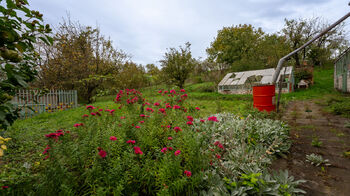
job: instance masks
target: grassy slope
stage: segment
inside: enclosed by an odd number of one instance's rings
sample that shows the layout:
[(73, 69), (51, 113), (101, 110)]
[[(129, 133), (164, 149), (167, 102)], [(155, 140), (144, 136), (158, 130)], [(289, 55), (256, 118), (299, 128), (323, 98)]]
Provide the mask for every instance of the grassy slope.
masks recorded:
[[(18, 153), (22, 153), (29, 156), (34, 151), (40, 152), (41, 150), (44, 139), (43, 135), (58, 129), (72, 129), (74, 124), (80, 122), (81, 117), (86, 111), (84, 106), (78, 108), (66, 111), (51, 113), (44, 113), (32, 118), (21, 120), (17, 120), (8, 131), (7, 135), (14, 138), (14, 140), (21, 140), (21, 142), (14, 142), (21, 145)], [(252, 95), (222, 95), (215, 92), (202, 92), (205, 91), (214, 84), (211, 83), (204, 83), (200, 84), (187, 85), (186, 87), (189, 97), (189, 102), (201, 108), (203, 117), (213, 113), (224, 112), (231, 112), (244, 115), (251, 111), (252, 105)], [(315, 70), (314, 76), (315, 78), (315, 85), (310, 88), (311, 89), (298, 91), (294, 93), (282, 95), (282, 101), (286, 102), (295, 99), (304, 99), (323, 98), (329, 96), (339, 96), (341, 94), (333, 89), (333, 69), (327, 69), (325, 70)], [(165, 86), (158, 86), (156, 87), (150, 87), (143, 90), (144, 96), (149, 98), (149, 100), (154, 101), (160, 100), (161, 96), (156, 92), (160, 89), (165, 89)], [(104, 108), (116, 109), (116, 106), (113, 101), (114, 96), (105, 96), (107, 97), (98, 98), (98, 101), (92, 105)]]

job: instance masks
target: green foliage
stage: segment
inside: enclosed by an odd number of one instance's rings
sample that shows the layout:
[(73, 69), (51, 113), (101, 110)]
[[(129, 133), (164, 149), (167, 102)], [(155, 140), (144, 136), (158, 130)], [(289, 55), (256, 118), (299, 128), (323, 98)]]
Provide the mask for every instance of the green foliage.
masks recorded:
[(15, 94), (16, 89), (25, 88), (28, 86), (28, 82), (32, 82), (34, 80), (36, 73), (36, 62), (39, 58), (39, 57), (35, 50), (34, 45), (38, 40), (42, 40), (46, 44), (52, 44), (52, 38), (48, 36), (51, 31), (50, 26), (43, 24), (42, 14), (37, 11), (31, 10), (27, 7), (28, 3), (26, 0), (22, 1), (7, 0), (6, 3), (0, 5), (0, 10), (1, 14), (0, 19), (0, 61), (1, 65), (0, 80), (0, 130), (5, 129), (15, 121), (19, 117), (18, 110), (10, 101)]
[(341, 115), (345, 117), (350, 118), (350, 98), (346, 96), (341, 95), (341, 96), (332, 95), (327, 97), (324, 103), (326, 107), (326, 111), (328, 111), (332, 113), (337, 115)]
[(184, 86), (185, 81), (189, 76), (196, 63), (196, 61), (192, 56), (190, 49), (191, 44), (189, 42), (185, 43), (185, 48), (184, 48), (180, 46), (180, 49), (178, 50), (174, 48), (170, 48), (168, 52), (165, 53), (164, 59), (160, 61), (162, 68), (162, 72), (163, 72), (166, 79), (168, 81), (172, 84), (174, 84), (180, 88), (183, 88)]
[(309, 155), (306, 155), (306, 161), (311, 163), (311, 164), (316, 166), (317, 167), (321, 165), (329, 166), (332, 164), (330, 164), (328, 159), (322, 159), (324, 158), (320, 155), (317, 155), (313, 153)]
[(321, 147), (323, 143), (322, 140), (321, 142), (317, 136), (315, 137), (313, 137), (311, 144), (312, 146), (317, 147)]
[(214, 61), (217, 63), (222, 63), (230, 65), (232, 71), (241, 71), (274, 67), (280, 58), (287, 53), (288, 49), (284, 38), (275, 34), (265, 34), (260, 28), (256, 29), (251, 25), (243, 25), (225, 27), (218, 31), (218, 35), (207, 50), (208, 57), (209, 61)]
[[(40, 62), (40, 78), (35, 86), (44, 87), (50, 89), (54, 88), (59, 89), (76, 89), (80, 98), (85, 102), (91, 103), (98, 90), (112, 89), (117, 87), (124, 88), (124, 85), (129, 85), (130, 88), (138, 87), (135, 83), (139, 84), (139, 76), (141, 71), (142, 80), (145, 72), (132, 62), (126, 62), (128, 56), (122, 51), (114, 48), (111, 40), (102, 35), (99, 29), (81, 25), (73, 22), (69, 18), (61, 23), (54, 36), (54, 44), (49, 47), (42, 47), (41, 53), (47, 57), (44, 61)], [(130, 72), (134, 74), (130, 76)]]
[[(344, 28), (344, 24), (339, 25), (322, 36), (302, 51), (292, 56), (293, 61), (297, 67), (301, 66), (301, 59), (309, 61), (311, 65), (318, 66), (325, 65), (331, 61), (335, 51), (338, 50), (344, 51), (347, 48), (348, 42), (345, 38), (346, 34)], [(281, 31), (281, 35), (285, 37), (290, 51), (294, 50), (300, 47), (308, 41), (318, 34), (327, 27), (330, 25), (325, 22), (320, 18), (312, 18), (310, 19), (285, 19), (285, 26)]]
[[(98, 104), (99, 108), (87, 110), (82, 108), (50, 114), (57, 117), (50, 119), (48, 114), (38, 115), (34, 120), (28, 119), (22, 122), (31, 122), (32, 126), (16, 124), (7, 134), (14, 139), (9, 144), (9, 151), (4, 160), (8, 165), (1, 172), (2, 180), (0, 186), (6, 185), (11, 187), (9, 194), (100, 194), (104, 195), (109, 194), (175, 195), (194, 194), (213, 191), (217, 193), (227, 194), (230, 190), (222, 179), (228, 179), (232, 182), (240, 180), (237, 186), (248, 193), (253, 193), (257, 191), (267, 194), (269, 189), (276, 191), (283, 187), (264, 177), (268, 175), (265, 169), (271, 161), (274, 154), (284, 153), (289, 149), (288, 134), (288, 128), (283, 123), (278, 121), (248, 118), (240, 117), (229, 113), (216, 115), (218, 122), (213, 121), (200, 122), (202, 109), (196, 110), (190, 99), (185, 99), (184, 93), (169, 94), (159, 93), (149, 99), (144, 100), (144, 95), (130, 91), (124, 91), (117, 100), (117, 105), (112, 102)], [(181, 109), (166, 109), (166, 115), (160, 112), (159, 108), (165, 108), (164, 102), (180, 105)], [(55, 133), (58, 129), (63, 130), (64, 135), (59, 136), (57, 140), (53, 138), (45, 138), (44, 134)], [(186, 125), (188, 115), (194, 117), (193, 125)], [(107, 154), (105, 158), (100, 157), (98, 147), (102, 148)], [(81, 118), (81, 114), (88, 114), (92, 112), (102, 114)], [(142, 150), (143, 154), (134, 154), (136, 145)], [(177, 132), (172, 129), (178, 125), (182, 130)], [(175, 150), (182, 150), (178, 156), (173, 155)], [(135, 145), (125, 143), (129, 140), (135, 140)], [(184, 175), (184, 170), (192, 172), (190, 176)], [(83, 126), (71, 127), (76, 123), (83, 123)], [(115, 136), (117, 140), (111, 141), (109, 136)], [(168, 148), (165, 154), (161, 151), (164, 147)], [(21, 156), (30, 158), (21, 161)], [(54, 123), (48, 119), (61, 121)], [(150, 117), (143, 117), (139, 114), (144, 114)], [(43, 154), (48, 144), (49, 149)], [(153, 106), (157, 102), (161, 106)], [(153, 108), (153, 112), (146, 108)], [(288, 183), (289, 188), (293, 183)], [(133, 104), (127, 104), (132, 100)], [(172, 136), (172, 140), (167, 139)]]

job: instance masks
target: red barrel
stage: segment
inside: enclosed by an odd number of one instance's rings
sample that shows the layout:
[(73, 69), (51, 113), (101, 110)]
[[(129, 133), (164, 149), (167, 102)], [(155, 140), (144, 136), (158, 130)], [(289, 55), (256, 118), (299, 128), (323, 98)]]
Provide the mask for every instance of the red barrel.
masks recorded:
[(260, 111), (265, 111), (269, 112), (271, 111), (275, 111), (275, 85), (266, 85), (262, 86), (253, 86), (253, 106), (259, 110)]

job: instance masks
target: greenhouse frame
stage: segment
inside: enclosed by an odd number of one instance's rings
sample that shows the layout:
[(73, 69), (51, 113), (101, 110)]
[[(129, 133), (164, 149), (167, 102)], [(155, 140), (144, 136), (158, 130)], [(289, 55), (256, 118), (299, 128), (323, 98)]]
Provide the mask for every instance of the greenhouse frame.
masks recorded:
[(334, 64), (334, 88), (340, 91), (345, 92), (350, 92), (350, 48), (347, 49), (347, 50), (340, 55), (339, 56), (336, 60)]
[[(275, 71), (274, 67), (269, 69), (257, 70), (238, 72), (228, 73), (221, 81), (218, 85), (218, 92), (222, 94), (252, 94), (252, 86), (272, 84), (272, 78)], [(294, 92), (294, 85), (295, 81), (294, 76), (294, 70), (292, 66), (282, 68), (278, 77), (277, 81), (280, 81), (280, 77), (282, 76), (282, 92), (285, 93)], [(277, 82), (276, 87), (276, 93), (278, 90), (279, 82)]]

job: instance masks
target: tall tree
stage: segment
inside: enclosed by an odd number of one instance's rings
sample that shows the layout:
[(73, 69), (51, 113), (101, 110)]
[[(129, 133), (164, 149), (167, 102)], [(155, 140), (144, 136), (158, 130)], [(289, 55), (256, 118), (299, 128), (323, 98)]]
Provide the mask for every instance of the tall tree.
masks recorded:
[(174, 48), (170, 48), (165, 54), (164, 59), (160, 61), (162, 68), (162, 70), (165, 75), (171, 83), (183, 89), (185, 81), (188, 77), (196, 63), (196, 61), (192, 56), (190, 49), (191, 44), (188, 41), (186, 44), (185, 42), (185, 47), (180, 46), (178, 50)]
[(115, 49), (112, 44), (112, 41), (102, 36), (98, 28), (87, 27), (83, 26), (78, 23), (74, 23), (69, 19), (61, 24), (54, 36), (54, 43), (52, 47), (48, 47), (41, 49), (47, 57), (40, 64), (40, 75), (39, 85), (49, 88), (72, 89), (77, 89), (80, 96), (87, 102), (92, 102), (98, 88), (102, 87), (107, 82), (111, 83), (118, 82), (118, 77), (115, 77), (120, 71), (127, 59), (127, 55), (123, 51)]
[[(301, 52), (294, 55), (292, 57), (295, 62), (296, 66), (301, 66), (301, 60), (309, 60), (312, 64), (316, 66), (331, 60), (332, 56), (340, 51), (344, 50), (349, 45), (345, 38), (346, 33), (344, 29), (344, 23), (336, 27), (318, 39), (313, 44), (306, 48)], [(286, 38), (286, 41), (289, 46), (290, 51), (294, 50), (300, 47), (319, 33), (330, 25), (320, 18), (313, 18), (311, 19), (285, 19), (285, 25), (280, 34)]]
[(10, 103), (11, 99), (15, 94), (15, 90), (27, 87), (29, 82), (34, 81), (36, 74), (36, 60), (41, 57), (37, 54), (33, 45), (39, 40), (41, 40), (46, 44), (51, 44), (52, 38), (48, 36), (51, 31), (50, 25), (43, 25), (43, 15), (37, 11), (31, 10), (29, 9), (27, 0), (7, 0), (6, 3), (0, 4), (0, 10), (1, 14), (0, 19), (0, 98), (0, 130), (5, 129), (15, 121), (19, 116), (19, 110)]
[[(224, 63), (232, 65), (232, 69), (235, 70), (242, 59), (247, 59), (250, 55), (254, 54), (255, 49), (262, 38), (264, 33), (260, 28), (256, 29), (251, 25), (246, 24), (242, 25), (241, 24), (237, 26), (225, 27), (217, 32), (218, 34), (214, 41), (211, 44), (211, 45), (206, 51), (208, 55), (208, 59), (211, 61), (214, 61), (218, 63)], [(241, 67), (237, 69), (242, 69)]]

